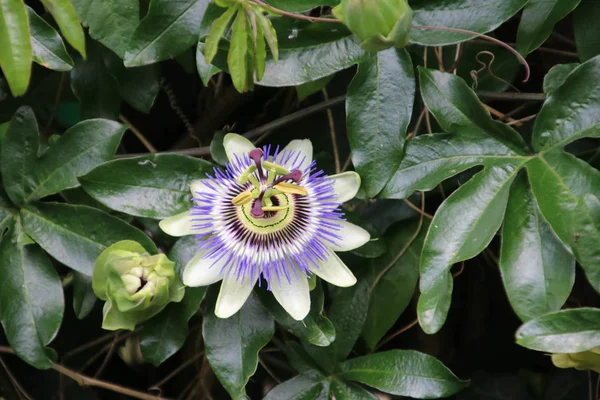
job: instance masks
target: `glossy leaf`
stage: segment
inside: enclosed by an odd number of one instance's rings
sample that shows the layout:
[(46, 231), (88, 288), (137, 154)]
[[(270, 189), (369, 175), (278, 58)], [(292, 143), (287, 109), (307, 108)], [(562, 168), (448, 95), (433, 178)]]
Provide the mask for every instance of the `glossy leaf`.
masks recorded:
[(35, 13), (32, 9), (28, 7), (28, 12), (31, 35), (31, 44), (35, 62), (47, 68), (58, 71), (70, 71), (73, 67), (74, 63), (67, 51), (60, 35), (55, 31), (53, 27)]
[(376, 395), (357, 385), (351, 383), (343, 382), (336, 379), (331, 381), (330, 390), (336, 399), (361, 400), (375, 400), (380, 399)]
[(600, 346), (600, 310), (593, 308), (579, 308), (565, 310), (545, 315), (530, 321), (521, 326), (515, 335), (518, 344), (527, 348), (540, 351), (556, 353), (574, 353), (586, 351)]
[(211, 64), (207, 63), (204, 54), (204, 43), (199, 41), (197, 45), (196, 54), (196, 67), (199, 75), (204, 86), (208, 86), (211, 77), (222, 70)]
[(52, 15), (60, 29), (63, 36), (82, 56), (84, 59), (86, 56), (85, 35), (79, 21), (78, 16), (74, 7), (70, 0), (41, 0), (45, 7)]
[[(428, 227), (428, 223), (423, 224), (418, 235), (402, 256), (398, 258), (398, 255), (419, 227), (418, 221), (410, 221), (392, 232), (391, 236), (386, 240), (389, 251), (383, 256), (372, 261), (371, 276), (370, 282), (371, 290), (369, 310), (362, 334), (369, 348), (373, 349), (384, 335), (394, 324), (409, 304), (413, 296), (419, 275), (419, 267), (420, 255), (423, 243)], [(394, 307), (388, 307), (391, 303)]]
[(345, 380), (357, 381), (387, 393), (421, 399), (431, 399), (451, 396), (465, 387), (468, 382), (460, 380), (446, 367), (440, 361), (429, 355), (410, 350), (391, 350), (352, 359), (340, 364), (341, 372), (338, 376)]
[(79, 185), (77, 177), (87, 173), (99, 164), (112, 158), (115, 152), (125, 128), (120, 124), (110, 121), (97, 119), (82, 122), (74, 126), (66, 132), (47, 150), (38, 159), (39, 137), (34, 114), (28, 107), (22, 107), (13, 117), (1, 150), (3, 155), (1, 165), (5, 188), (12, 201), (19, 204), (35, 200)]
[[(438, 27), (447, 27), (463, 29), (484, 33), (492, 31), (516, 14), (529, 0), (412, 0), (410, 5), (414, 12), (413, 25), (422, 25)], [(411, 42), (424, 45), (433, 46), (447, 45), (461, 42), (470, 39), (474, 35), (426, 29), (417, 29), (413, 28), (411, 32)]]
[(334, 76), (333, 74), (329, 76), (325, 77), (312, 82), (308, 82), (303, 84), (296, 87), (298, 101), (301, 102), (311, 95), (319, 92), (324, 89)]
[(561, 64), (557, 65), (550, 69), (544, 78), (543, 89), (544, 87), (544, 94), (549, 97), (553, 92), (563, 85), (565, 81), (569, 75), (572, 71), (580, 65), (576, 63), (572, 63), (570, 64)]
[(420, 86), (424, 101), (444, 131), (450, 133), (472, 132), (476, 128), (481, 130), (498, 141), (500, 146), (506, 147), (514, 154), (527, 154), (527, 146), (521, 136), (516, 131), (506, 124), (493, 120), (488, 112), (472, 90), (466, 84), (463, 80), (455, 75), (434, 70), (419, 68)]
[(118, 91), (122, 99), (138, 111), (148, 114), (155, 102), (160, 90), (160, 68), (158, 64), (155, 64), (142, 67), (130, 68), (125, 68), (121, 59), (107, 50), (104, 53), (104, 62), (110, 74), (116, 82), (118, 87)]
[(329, 379), (316, 370), (309, 370), (297, 376), (274, 387), (266, 396), (263, 400), (325, 400), (329, 398), (330, 383)]
[(227, 157), (225, 149), (223, 145), (223, 141), (225, 134), (222, 132), (216, 132), (210, 144), (211, 158), (219, 164), (222, 165), (226, 165), (229, 161)]
[(477, 165), (487, 166), (520, 160), (519, 156), (514, 155), (513, 151), (497, 140), (478, 130), (474, 130), (470, 132), (463, 131), (459, 135), (449, 134), (421, 135), (407, 141), (405, 154), (397, 170), (381, 193), (379, 197), (399, 199), (408, 198), (414, 191), (429, 191), (433, 189), (445, 180)]
[(331, 321), (322, 315), (324, 302), (324, 295), (322, 285), (317, 284), (317, 287), (311, 291), (311, 309), (308, 315), (301, 321), (294, 320), (279, 304), (271, 293), (266, 291), (260, 291), (259, 296), (261, 301), (265, 307), (271, 314), (279, 325), (296, 336), (314, 345), (324, 347), (329, 346), (336, 338), (335, 329)]
[(31, 66), (33, 59), (33, 52), (30, 38), (30, 32), (26, 6), (22, 0), (0, 0), (0, 49), (0, 67), (7, 80), (13, 96), (22, 96), (27, 90), (31, 74)]
[(105, 50), (102, 45), (90, 40), (88, 48), (88, 58), (84, 60), (80, 58), (76, 60), (75, 67), (70, 71), (71, 82), (71, 88), (73, 92), (80, 101), (80, 117), (82, 120), (95, 118), (104, 118), (114, 120), (118, 119), (121, 101), (116, 80), (111, 75), (105, 63), (103, 54)]
[(565, 245), (569, 247), (583, 268), (589, 281), (596, 290), (600, 290), (600, 246), (600, 230), (595, 221), (595, 216), (586, 203), (583, 197), (588, 193), (592, 193), (598, 197), (600, 185), (600, 172), (591, 167), (586, 163), (562, 152), (552, 152), (536, 158), (527, 163), (527, 168), (533, 193), (537, 201), (542, 214), (557, 235)]
[(505, 288), (511, 304), (520, 319), (524, 321), (559, 310), (568, 298), (575, 280), (575, 259), (560, 241), (540, 213), (526, 178), (523, 174), (512, 185), (502, 232), (502, 245), (499, 263)]
[(85, 14), (85, 23), (89, 28), (89, 35), (94, 39), (98, 41), (118, 55), (122, 59), (125, 54), (129, 40), (139, 22), (139, 1), (135, 0), (104, 0), (100, 1), (91, 1), (89, 6)]
[[(189, 334), (188, 325), (189, 319), (196, 313), (205, 294), (207, 287), (186, 287), (183, 300), (178, 303), (170, 303), (161, 313), (144, 323), (144, 328), (140, 335), (140, 347), (144, 360), (157, 366), (177, 352), (183, 345)], [(169, 259), (176, 263), (176, 270), (181, 272), (186, 264), (193, 256), (196, 250), (197, 243), (191, 235), (178, 240), (169, 253)]]
[(327, 347), (319, 347), (303, 342), (304, 347), (307, 352), (325, 371), (332, 372), (338, 363), (346, 359), (360, 335), (366, 319), (369, 303), (369, 286), (367, 280), (359, 278), (357, 283), (353, 286), (349, 288), (342, 288), (332, 295), (332, 304), (327, 313), (329, 320), (333, 323), (335, 330), (336, 340)]
[(0, 294), (0, 319), (9, 344), (23, 360), (37, 368), (44, 369), (50, 368), (56, 357), (54, 350), (46, 347), (55, 337), (61, 324), (64, 310), (63, 292), (60, 278), (43, 251), (35, 244), (24, 244), (24, 238), (19, 219), (15, 217), (7, 234), (0, 243), (0, 279), (2, 283)]
[(596, 99), (600, 98), (600, 86), (589, 82), (600, 82), (600, 56), (588, 61), (577, 68), (567, 77), (563, 85), (553, 92), (551, 97), (547, 99), (534, 124), (532, 141), (534, 148), (538, 151), (547, 151), (557, 148), (563, 147), (567, 144), (583, 137), (600, 137), (600, 102)]
[[(301, 33), (288, 42), (280, 42), (279, 59), (276, 63), (273, 59), (267, 60), (264, 78), (257, 84), (278, 87), (285, 86), (295, 86), (320, 79), (347, 68), (361, 61), (367, 53), (360, 49), (360, 45), (354, 37), (349, 34), (339, 34), (340, 28), (336, 30), (328, 25), (323, 27), (322, 23), (312, 27), (308, 32), (309, 38), (303, 38)], [(320, 37), (319, 41), (314, 40), (314, 37)]]
[(472, 258), (484, 250), (491, 241), (501, 225), (506, 207), (510, 186), (522, 162), (498, 166), (487, 167), (447, 198), (438, 209), (429, 229), (423, 248), (420, 266), (420, 288), (424, 299), (419, 299), (419, 313), (421, 326), (425, 332), (431, 334), (439, 331), (443, 324), (449, 304), (435, 302), (435, 308), (441, 313), (435, 317), (422, 318), (422, 315), (428, 313), (425, 303), (430, 304), (436, 296), (448, 302), (450, 297), (443, 291), (437, 296), (439, 282), (445, 282), (449, 271), (453, 264)]
[(347, 127), (353, 163), (362, 180), (362, 187), (370, 198), (379, 193), (397, 169), (402, 157), (406, 130), (411, 119), (415, 92), (415, 85), (412, 61), (408, 53), (404, 50), (388, 49), (366, 58), (359, 64), (358, 72), (349, 87), (346, 103)]
[(126, 67), (135, 67), (154, 63), (174, 57), (186, 50), (198, 41), (198, 30), (209, 0), (185, 0), (181, 1), (161, 0), (150, 1), (148, 12), (137, 27), (130, 38), (124, 58)]
[(51, 255), (59, 261), (73, 269), (86, 275), (91, 275), (96, 259), (104, 249), (118, 241), (130, 239), (141, 243), (150, 253), (157, 253), (156, 247), (150, 239), (141, 231), (118, 218), (109, 215), (95, 208), (58, 203), (40, 203), (35, 205), (31, 204), (21, 210), (24, 231)]
[(564, 18), (579, 5), (581, 0), (530, 0), (525, 6), (522, 14), (517, 33), (516, 50), (525, 55), (535, 50), (544, 43), (551, 33), (556, 23)]
[(584, 62), (600, 54), (600, 26), (596, 23), (600, 18), (600, 4), (595, 0), (582, 0), (580, 5), (578, 6), (573, 14), (573, 22), (575, 38), (578, 54), (581, 61)]
[(93, 291), (91, 276), (74, 271), (73, 274), (73, 309), (75, 314), (78, 319), (84, 319), (92, 310), (96, 302), (97, 298)]
[(132, 215), (159, 219), (168, 217), (187, 210), (191, 205), (191, 194), (189, 186), (193, 180), (205, 178), (205, 173), (212, 169), (212, 165), (206, 161), (180, 155), (170, 154), (160, 154), (134, 158), (115, 160), (104, 164), (95, 169), (85, 176), (79, 178), (84, 190), (94, 198), (112, 209)]
[(239, 312), (226, 319), (217, 318), (214, 314), (215, 295), (210, 297), (203, 322), (203, 335), (206, 355), (213, 371), (223, 386), (234, 400), (244, 398), (246, 385), (251, 376), (255, 373), (258, 362), (258, 353), (271, 339), (274, 333), (274, 324), (272, 319), (266, 312), (255, 295), (251, 295)]
[(340, 3), (340, 0), (271, 0), (269, 4), (277, 8), (290, 12), (298, 13), (303, 12), (322, 6), (335, 6)]

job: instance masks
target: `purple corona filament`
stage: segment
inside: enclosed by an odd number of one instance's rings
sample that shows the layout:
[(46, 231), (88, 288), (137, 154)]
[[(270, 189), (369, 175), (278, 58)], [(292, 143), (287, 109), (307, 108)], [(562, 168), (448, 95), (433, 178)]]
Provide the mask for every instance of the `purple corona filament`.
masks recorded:
[[(338, 222), (344, 219), (333, 186), (333, 181), (320, 170), (316, 169), (314, 161), (302, 170), (305, 156), (301, 152), (285, 150), (280, 152), (279, 147), (271, 154), (271, 146), (265, 146), (230, 160), (224, 171), (216, 168), (213, 175), (204, 180), (203, 189), (194, 194), (194, 205), (191, 210), (193, 227), (205, 233), (197, 235), (198, 247), (214, 265), (218, 263), (223, 277), (234, 275), (238, 281), (251, 284), (258, 278), (265, 279), (270, 289), (272, 279), (283, 282), (299, 278), (298, 271), (306, 277), (310, 275), (310, 268), (319, 268), (319, 263), (327, 260), (331, 252), (330, 248), (339, 244), (341, 238), (338, 234), (341, 228)], [(247, 197), (243, 205), (234, 205), (231, 201), (241, 195)], [(268, 168), (265, 163), (278, 169)]]

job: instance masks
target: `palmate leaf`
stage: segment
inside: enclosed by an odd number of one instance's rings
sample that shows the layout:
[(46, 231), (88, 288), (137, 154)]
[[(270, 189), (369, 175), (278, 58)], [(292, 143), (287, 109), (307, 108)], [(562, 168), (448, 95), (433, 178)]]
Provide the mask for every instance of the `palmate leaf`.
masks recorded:
[[(510, 208), (503, 232), (502, 266), (507, 291), (517, 313), (524, 319), (559, 309), (568, 296), (572, 285), (573, 262), (564, 246), (572, 253), (584, 269), (591, 284), (600, 291), (600, 232), (594, 217), (597, 200), (600, 196), (600, 172), (561, 149), (569, 143), (582, 137), (599, 137), (600, 131), (600, 90), (595, 83), (600, 82), (600, 58), (595, 58), (578, 67), (565, 78), (558, 79), (535, 124), (532, 144), (537, 153), (529, 153), (519, 135), (508, 126), (492, 120), (475, 95), (460, 78), (442, 72), (421, 70), (421, 91), (426, 104), (447, 134), (428, 135), (415, 138), (407, 143), (405, 158), (380, 196), (391, 198), (406, 198), (416, 190), (430, 190), (446, 179), (474, 166), (484, 166), (482, 170), (445, 200), (436, 212), (424, 244), (420, 266), (420, 296), (418, 310), (420, 323), (427, 333), (436, 333), (444, 323), (451, 302), (452, 279), (448, 272), (453, 264), (474, 257), (486, 248), (504, 221), (507, 204)], [(512, 239), (534, 235), (536, 246), (525, 246)], [(524, 273), (520, 260), (527, 258), (526, 279), (512, 279), (511, 275), (518, 270), (520, 277)], [(520, 177), (517, 184), (513, 184), (520, 170), (527, 167), (529, 184)], [(550, 283), (545, 282), (549, 275), (558, 279)], [(521, 198), (529, 192), (528, 200)], [(555, 254), (551, 261), (547, 254)]]

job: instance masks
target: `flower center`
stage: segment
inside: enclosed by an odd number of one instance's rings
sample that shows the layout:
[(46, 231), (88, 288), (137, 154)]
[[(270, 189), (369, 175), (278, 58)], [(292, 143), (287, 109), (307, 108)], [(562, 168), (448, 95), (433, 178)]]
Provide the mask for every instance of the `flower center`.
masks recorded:
[(232, 204), (240, 209), (245, 218), (249, 223), (253, 219), (264, 219), (269, 220), (277, 216), (280, 211), (288, 211), (280, 218), (285, 219), (289, 213), (289, 208), (293, 202), (292, 195), (306, 196), (309, 192), (299, 184), (302, 178), (302, 172), (297, 169), (290, 171), (283, 167), (263, 159), (264, 154), (262, 149), (254, 149), (248, 154), (254, 163), (243, 172), (237, 182), (242, 185), (250, 182), (252, 186), (232, 199)]

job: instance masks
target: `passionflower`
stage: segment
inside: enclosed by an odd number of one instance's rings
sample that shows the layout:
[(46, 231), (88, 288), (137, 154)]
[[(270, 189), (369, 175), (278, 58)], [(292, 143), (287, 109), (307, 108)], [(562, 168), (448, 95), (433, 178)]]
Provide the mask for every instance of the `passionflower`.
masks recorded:
[(133, 330), (137, 324), (150, 318), (160, 312), (170, 302), (178, 302), (182, 300), (185, 289), (175, 271), (175, 263), (170, 260), (163, 254), (150, 255), (140, 244), (134, 241), (126, 240), (111, 245), (100, 254), (95, 263), (92, 279), (92, 285), (95, 295), (105, 301), (103, 312), (103, 319), (102, 328), (109, 330), (125, 329)]
[(205, 286), (223, 280), (214, 311), (218, 317), (228, 318), (239, 310), (249, 296), (257, 281), (264, 281), (282, 307), (296, 320), (303, 320), (310, 310), (309, 278), (313, 274), (337, 286), (348, 287), (356, 283), (356, 278), (335, 253), (352, 250), (365, 244), (371, 237), (367, 231), (344, 220), (340, 204), (354, 197), (360, 186), (360, 176), (352, 171), (329, 177), (317, 169), (312, 158), (313, 149), (310, 140), (293, 140), (282, 150), (268, 146), (257, 148), (244, 137), (236, 134), (226, 134), (223, 142), (229, 162), (224, 170), (214, 169), (214, 175), (192, 182), (191, 189), (194, 204), (190, 211), (160, 221), (161, 229), (172, 236), (196, 235), (199, 250), (184, 268), (183, 283), (188, 286)]

